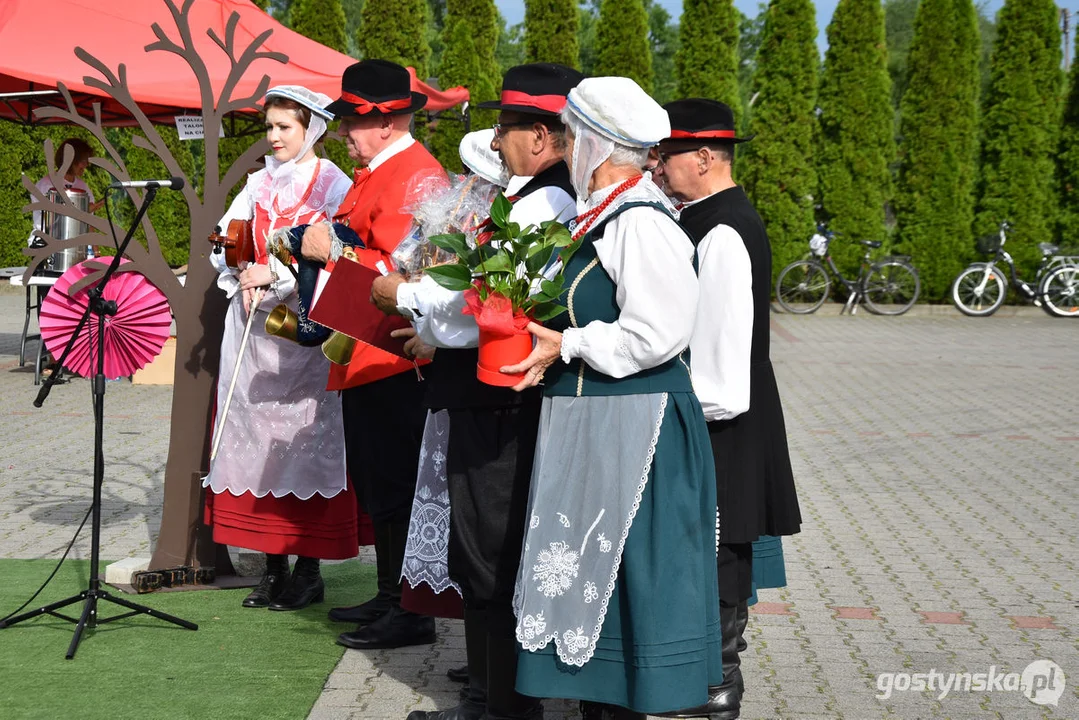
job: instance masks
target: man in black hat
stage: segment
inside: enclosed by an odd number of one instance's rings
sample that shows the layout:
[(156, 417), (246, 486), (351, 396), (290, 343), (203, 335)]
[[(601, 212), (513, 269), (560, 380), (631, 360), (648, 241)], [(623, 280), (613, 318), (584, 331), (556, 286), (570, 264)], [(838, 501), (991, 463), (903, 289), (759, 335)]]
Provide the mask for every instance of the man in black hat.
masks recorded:
[[(330, 610), (332, 620), (357, 624), (357, 631), (340, 634), (338, 643), (355, 649), (388, 648), (430, 643), (435, 639), (434, 620), (401, 609), (401, 573), (425, 415), (422, 404), (423, 390), (411, 362), (372, 345), (358, 343), (348, 365), (332, 365), (328, 390), (341, 390), (348, 474), (374, 526), (378, 584), (377, 596), (361, 605)], [(357, 166), (353, 187), (342, 202), (331, 224), (310, 225), (304, 235), (302, 253), (307, 259), (332, 264), (344, 251), (336, 229), (346, 226), (359, 237), (363, 247), (354, 249), (358, 261), (369, 268), (392, 267), (390, 255), (412, 227), (413, 217), (403, 208), (415, 186), (432, 176), (445, 176), (440, 164), (410, 133), (411, 114), (424, 106), (427, 96), (412, 91), (409, 72), (403, 67), (383, 60), (366, 60), (347, 67), (343, 75), (341, 98), (325, 108), (340, 118), (340, 132)]]
[(708, 705), (666, 715), (676, 717), (738, 718), (743, 685), (738, 652), (745, 647), (743, 635), (748, 618), (747, 601), (752, 592), (752, 543), (763, 535), (790, 535), (799, 532), (801, 520), (789, 457), (781, 403), (769, 355), (769, 308), (771, 284), (771, 249), (763, 223), (744, 192), (731, 178), (736, 144), (752, 139), (737, 137), (732, 110), (723, 103), (705, 99), (684, 99), (665, 105), (672, 127), (671, 137), (659, 144), (657, 174), (668, 192), (683, 203), (680, 222), (696, 246), (701, 291), (695, 328), (690, 348), (693, 385), (708, 423), (716, 468), (719, 529), (718, 564), (724, 683), (710, 688)]
[[(399, 312), (413, 319), (420, 340), (439, 349), (429, 377), (428, 404), (434, 409), (448, 408), (450, 422), (447, 468), (450, 502), (449, 574), (461, 589), (463, 595), (469, 685), (460, 705), (444, 711), (410, 713), (409, 720), (512, 720), (543, 717), (541, 702), (515, 692), (517, 651), (512, 601), (520, 559), (530, 482), (538, 428), (541, 397), (538, 388), (524, 393), (480, 383), (476, 375), (478, 330), (472, 317), (462, 315), (463, 294), (443, 289), (428, 278), (410, 284), (390, 276), (377, 281), (372, 294), (385, 312)], [(504, 77), (501, 99), (478, 104), (479, 108), (500, 110), (491, 149), (498, 152), (510, 177), (506, 193), (514, 204), (509, 218), (522, 226), (555, 219), (565, 222), (576, 216), (575, 196), (563, 155), (565, 145), (564, 128), (558, 117), (569, 91), (584, 78), (578, 71), (557, 64), (537, 63), (510, 68)]]

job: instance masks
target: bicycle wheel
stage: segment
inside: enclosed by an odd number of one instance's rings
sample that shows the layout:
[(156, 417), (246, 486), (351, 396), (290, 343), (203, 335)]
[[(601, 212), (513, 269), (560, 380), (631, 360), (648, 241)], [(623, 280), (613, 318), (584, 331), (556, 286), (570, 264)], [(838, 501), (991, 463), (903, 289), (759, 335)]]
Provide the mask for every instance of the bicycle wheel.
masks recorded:
[(801, 260), (787, 266), (781, 271), (776, 284), (776, 299), (785, 311), (796, 314), (808, 314), (816, 311), (824, 302), (828, 296), (830, 285), (830, 279), (824, 268), (818, 263), (811, 260)]
[(1043, 290), (1042, 299), (1043, 307), (1053, 315), (1059, 317), (1079, 317), (1079, 267), (1071, 266), (1062, 266), (1051, 272), (1045, 279), (1042, 286)]
[(958, 310), (967, 316), (988, 316), (994, 313), (1003, 303), (1006, 293), (1006, 283), (998, 267), (987, 270), (987, 263), (975, 263), (964, 269), (952, 284), (952, 302)]
[(896, 260), (874, 263), (864, 281), (863, 288), (863, 298), (868, 309), (872, 312), (883, 315), (899, 315), (908, 311), (917, 300), (920, 290), (920, 279), (912, 265)]

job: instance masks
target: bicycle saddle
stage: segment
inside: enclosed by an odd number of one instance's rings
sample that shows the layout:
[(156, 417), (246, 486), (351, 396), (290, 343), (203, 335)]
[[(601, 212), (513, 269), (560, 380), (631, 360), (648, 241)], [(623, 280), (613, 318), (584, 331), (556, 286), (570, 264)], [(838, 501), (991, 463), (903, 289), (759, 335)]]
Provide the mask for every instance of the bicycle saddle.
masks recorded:
[(881, 247), (883, 243), (881, 241), (859, 240), (858, 242), (866, 247), (876, 249)]
[(1057, 253), (1059, 246), (1054, 244), (1048, 243), (1039, 243), (1037, 247), (1039, 249), (1043, 256), (1048, 256)]

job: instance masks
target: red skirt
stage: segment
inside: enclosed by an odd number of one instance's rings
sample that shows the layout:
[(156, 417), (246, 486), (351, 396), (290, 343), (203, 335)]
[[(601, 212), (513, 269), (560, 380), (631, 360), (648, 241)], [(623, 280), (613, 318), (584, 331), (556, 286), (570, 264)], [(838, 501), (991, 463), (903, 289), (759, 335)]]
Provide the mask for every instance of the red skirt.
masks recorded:
[(205, 522), (213, 527), (213, 540), (218, 543), (272, 554), (293, 555), (323, 559), (345, 559), (354, 557), (358, 554), (360, 525), (356, 497), (350, 481), (345, 490), (329, 499), (317, 494), (304, 501), (291, 494), (276, 499), (271, 493), (259, 498), (248, 492), (236, 497), (229, 492), (218, 493), (206, 492)]

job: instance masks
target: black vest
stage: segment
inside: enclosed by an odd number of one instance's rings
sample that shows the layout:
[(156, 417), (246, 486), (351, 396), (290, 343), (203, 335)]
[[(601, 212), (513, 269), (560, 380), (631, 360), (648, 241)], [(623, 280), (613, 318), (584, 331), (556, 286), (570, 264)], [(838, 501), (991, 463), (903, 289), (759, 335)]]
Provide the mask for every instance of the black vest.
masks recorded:
[(770, 342), (771, 249), (763, 222), (740, 186), (735, 186), (686, 207), (681, 212), (680, 223), (689, 235), (696, 247), (712, 229), (721, 224), (732, 227), (739, 235), (747, 250), (752, 266), (753, 319), (751, 361), (754, 365), (769, 360)]
[[(431, 364), (423, 369), (426, 385), (425, 406), (432, 409), (456, 409), (470, 407), (511, 407), (522, 403), (522, 395), (530, 395), (534, 393), (519, 393), (509, 388), (492, 386), (479, 381), (476, 375), (478, 349), (443, 349), (439, 348)], [(518, 192), (517, 199), (522, 198), (544, 187), (560, 187), (572, 198), (576, 197), (565, 162), (558, 162), (535, 176)]]

